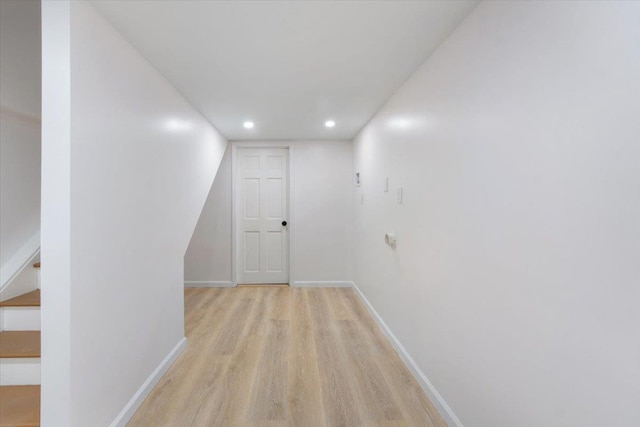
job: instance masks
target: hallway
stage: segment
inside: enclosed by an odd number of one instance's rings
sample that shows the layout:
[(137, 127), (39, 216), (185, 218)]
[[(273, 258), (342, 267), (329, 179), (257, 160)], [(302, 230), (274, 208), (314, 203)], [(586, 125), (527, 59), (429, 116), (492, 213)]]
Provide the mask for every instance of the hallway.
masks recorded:
[(180, 426), (199, 425), (252, 426), (257, 425), (280, 426), (446, 426), (352, 289), (344, 288), (290, 288), (286, 286), (246, 286), (235, 288), (189, 289), (185, 291), (185, 325), (188, 342), (185, 351), (164, 376), (131, 420), (129, 426)]
[(240, 0), (0, 0), (0, 427), (206, 427), (210, 426), (331, 427), (640, 427), (640, 31), (640, 0), (495, 1), (473, 0)]

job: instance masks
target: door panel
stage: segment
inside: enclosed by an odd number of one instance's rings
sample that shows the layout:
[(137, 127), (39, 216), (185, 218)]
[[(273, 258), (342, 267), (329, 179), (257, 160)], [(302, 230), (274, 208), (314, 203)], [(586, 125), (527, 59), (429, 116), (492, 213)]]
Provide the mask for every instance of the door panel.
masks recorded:
[(282, 233), (276, 232), (270, 232), (266, 235), (268, 235), (267, 249), (267, 271), (277, 273), (282, 272), (282, 268), (283, 242)]
[(289, 239), (288, 226), (283, 226), (282, 221), (289, 222), (288, 213), (288, 149), (254, 148), (238, 148), (236, 162), (238, 166), (236, 173), (237, 187), (237, 233), (239, 233), (237, 258), (238, 262), (237, 280), (239, 284), (262, 283), (289, 283)]
[(282, 190), (282, 179), (278, 178), (269, 178), (267, 181), (267, 215), (268, 219), (279, 219), (283, 218), (282, 205), (283, 205), (282, 201), (283, 197)]
[(255, 231), (245, 231), (244, 235), (245, 249), (245, 271), (250, 272), (260, 272), (260, 233)]
[(244, 180), (245, 194), (245, 220), (251, 219), (258, 220), (260, 215), (260, 180), (255, 178), (248, 178)]

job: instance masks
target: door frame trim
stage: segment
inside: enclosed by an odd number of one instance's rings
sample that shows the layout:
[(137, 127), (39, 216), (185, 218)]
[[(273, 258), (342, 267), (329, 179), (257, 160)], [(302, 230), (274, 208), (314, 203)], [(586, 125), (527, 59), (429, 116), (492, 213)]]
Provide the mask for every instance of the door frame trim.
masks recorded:
[(294, 159), (295, 143), (292, 141), (230, 141), (232, 152), (231, 170), (232, 176), (232, 209), (231, 213), (232, 231), (232, 251), (231, 264), (232, 282), (234, 287), (238, 285), (238, 264), (237, 260), (239, 247), (239, 239), (237, 223), (237, 186), (238, 184), (236, 176), (237, 168), (237, 153), (239, 148), (277, 148), (288, 149), (288, 178), (289, 182), (288, 201), (289, 243), (289, 285), (295, 282), (295, 252), (294, 248), (296, 223), (295, 216), (295, 164)]

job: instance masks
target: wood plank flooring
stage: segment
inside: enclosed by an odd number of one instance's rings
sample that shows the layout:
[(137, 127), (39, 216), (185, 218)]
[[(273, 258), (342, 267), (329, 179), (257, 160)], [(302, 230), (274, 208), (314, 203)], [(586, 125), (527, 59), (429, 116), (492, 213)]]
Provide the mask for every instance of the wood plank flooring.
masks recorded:
[(31, 427), (40, 426), (40, 385), (24, 385), (22, 386), (4, 386), (0, 387), (0, 427)]
[(39, 358), (41, 352), (40, 331), (2, 331), (0, 334), (0, 358)]
[(185, 290), (185, 327), (188, 340), (186, 349), (157, 385), (130, 421), (129, 426), (240, 426), (296, 427), (415, 426), (442, 427), (446, 425), (351, 288), (300, 288), (252, 286), (233, 288), (193, 288)]
[(40, 288), (31, 292), (0, 302), (0, 307), (17, 307), (40, 306)]

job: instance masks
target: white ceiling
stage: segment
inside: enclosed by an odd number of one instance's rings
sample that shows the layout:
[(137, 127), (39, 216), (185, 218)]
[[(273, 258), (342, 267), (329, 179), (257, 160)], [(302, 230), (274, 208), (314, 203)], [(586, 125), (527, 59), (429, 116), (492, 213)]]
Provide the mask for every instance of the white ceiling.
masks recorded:
[[(384, 103), (476, 5), (475, 1), (138, 1), (95, 0), (92, 4), (229, 140), (264, 139), (351, 139)], [(323, 124), (328, 118), (337, 121), (334, 128), (326, 129)], [(245, 120), (255, 121), (255, 128), (250, 130), (242, 128)]]

